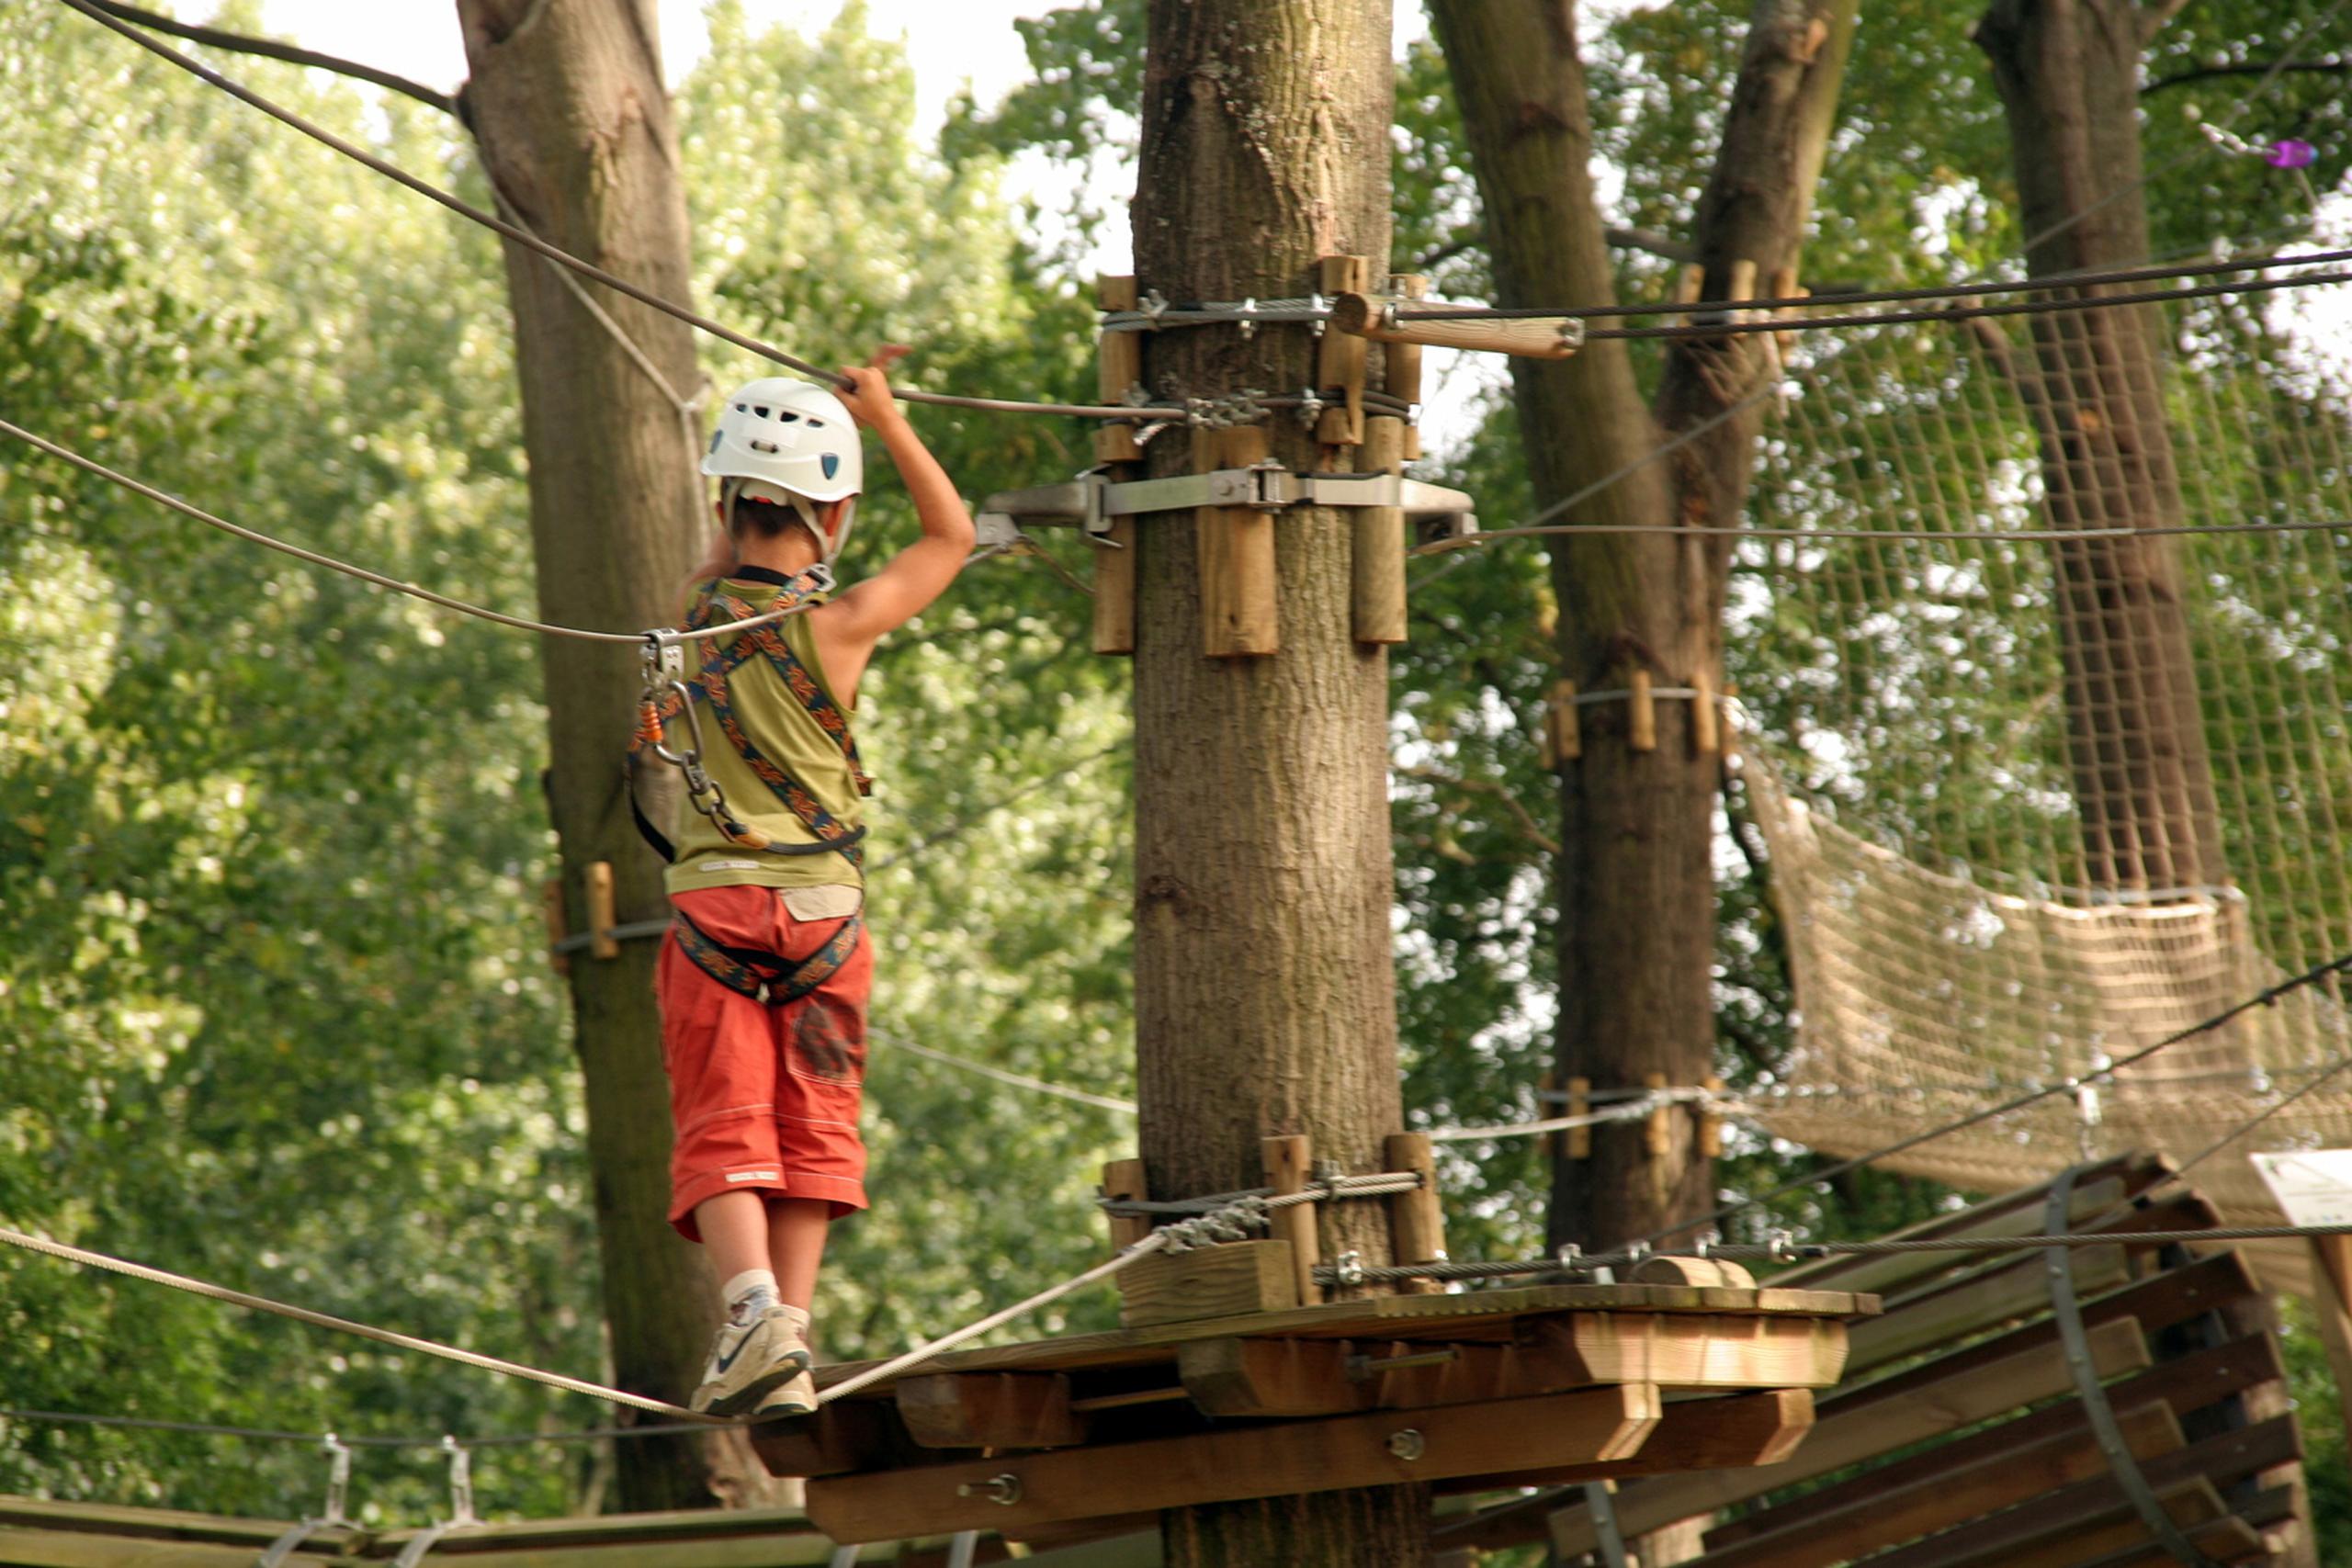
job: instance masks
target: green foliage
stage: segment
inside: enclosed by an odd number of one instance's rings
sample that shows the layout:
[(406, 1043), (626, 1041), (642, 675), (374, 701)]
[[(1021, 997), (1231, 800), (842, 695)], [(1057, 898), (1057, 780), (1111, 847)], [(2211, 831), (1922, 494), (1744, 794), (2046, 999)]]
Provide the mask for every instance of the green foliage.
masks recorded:
[[(1, 897), (14, 935), (0, 964), (0, 1221), (267, 1295), (592, 1378), (604, 1367), (580, 1104), (560, 985), (538, 953), (535, 889), (552, 854), (537, 783), (547, 746), (536, 661), (522, 640), (215, 536), (56, 463), (16, 454), (0, 469)], [(15, 418), (251, 525), (509, 611), (534, 606), (502, 265), (483, 235), (48, 6), (0, 12), (0, 119), (17, 175), (0, 186), (0, 398)], [(878, 660), (865, 681), (864, 740), (884, 784), (874, 903), (882, 945), (876, 1026), (949, 1050), (1117, 1092), (1128, 1077), (1122, 671), (1069, 652), (1085, 601), (1037, 561), (984, 565)], [(859, 359), (882, 337), (917, 343), (916, 381), (1048, 398), (1082, 390), (1087, 315), (1068, 286), (1041, 277), (995, 196), (990, 160), (943, 165), (912, 143), (907, 65), (847, 14), (820, 40), (750, 33), (738, 7), (719, 6), (711, 63), (683, 94), (704, 292), (720, 314), (816, 356)], [(10, 1251), (0, 1261), (7, 1358), (0, 1404), (352, 1433), (491, 1433), (605, 1424), (606, 1407)], [(1132, 1136), (1112, 1113), (1037, 1101), (876, 1045), (870, 1120), (880, 1206), (841, 1235), (824, 1333), (837, 1353), (880, 1352), (1069, 1271), (1100, 1246), (1083, 1174)], [(283, 1516), (315, 1504), (320, 1461), (304, 1448), (0, 1422), (0, 1490)], [(232, 73), (433, 178), (476, 179), (458, 128), (395, 102), (379, 123), (347, 85), (240, 57)], [(972, 494), (1078, 467), (1082, 428), (946, 411), (917, 418)], [(485, 1510), (545, 1516), (595, 1506), (606, 1461), (594, 1447), (489, 1451), (479, 1470)], [(436, 1460), (366, 1450), (354, 1501), (388, 1524), (422, 1519), (441, 1497)], [(913, 533), (902, 494), (877, 485), (854, 553), (869, 562)], [(719, 382), (760, 367), (714, 353)]]

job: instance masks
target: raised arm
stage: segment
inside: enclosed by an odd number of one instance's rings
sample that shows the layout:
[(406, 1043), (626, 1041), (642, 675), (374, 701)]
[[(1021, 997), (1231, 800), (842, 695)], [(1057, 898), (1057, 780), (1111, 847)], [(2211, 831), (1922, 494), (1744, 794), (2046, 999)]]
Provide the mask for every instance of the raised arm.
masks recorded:
[(830, 639), (869, 646), (921, 612), (944, 592), (970, 557), (976, 538), (973, 522), (953, 482), (923, 444), (890, 394), (885, 368), (907, 351), (895, 345), (879, 351), (871, 365), (844, 371), (855, 384), (840, 395), (860, 424), (876, 434), (895, 465), (913, 503), (922, 530), (921, 537), (897, 554), (881, 570), (861, 581), (823, 611)]

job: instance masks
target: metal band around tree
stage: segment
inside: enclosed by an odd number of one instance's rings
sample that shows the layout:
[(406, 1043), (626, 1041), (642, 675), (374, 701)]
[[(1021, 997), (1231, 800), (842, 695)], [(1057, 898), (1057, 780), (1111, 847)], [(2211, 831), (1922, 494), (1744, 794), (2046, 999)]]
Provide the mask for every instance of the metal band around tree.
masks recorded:
[[(2069, 1369), (2092, 1432), (2119, 1487), (2154, 1541), (2188, 1568), (2221, 1568), (2188, 1540), (2165, 1509), (2125, 1440), (2090, 1352), (2075, 1289), (2072, 1247), (2049, 1247), (2045, 1264), (2053, 1314)], [(2080, 1168), (2067, 1168), (2053, 1179), (2046, 1209), (2045, 1232), (2061, 1235), (2068, 1231), (2070, 1196)]]

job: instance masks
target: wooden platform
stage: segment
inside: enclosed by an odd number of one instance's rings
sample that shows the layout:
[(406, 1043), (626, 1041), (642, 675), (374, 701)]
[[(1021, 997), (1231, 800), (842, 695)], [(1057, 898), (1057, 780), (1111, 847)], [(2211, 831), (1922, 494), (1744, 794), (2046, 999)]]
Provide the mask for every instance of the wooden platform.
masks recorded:
[[(808, 1515), (836, 1540), (859, 1543), (923, 1530), (988, 1529), (1016, 1536), (1193, 1504), (1421, 1480), (1447, 1492), (1772, 1462), (1788, 1455), (1813, 1424), (1812, 1390), (1836, 1384), (1847, 1362), (1846, 1320), (1877, 1312), (1877, 1297), (1843, 1292), (1631, 1283), (1372, 1298), (959, 1351), (797, 1420), (755, 1428), (752, 1442), (774, 1473), (809, 1477)], [(820, 1387), (852, 1377), (864, 1363), (820, 1369)]]

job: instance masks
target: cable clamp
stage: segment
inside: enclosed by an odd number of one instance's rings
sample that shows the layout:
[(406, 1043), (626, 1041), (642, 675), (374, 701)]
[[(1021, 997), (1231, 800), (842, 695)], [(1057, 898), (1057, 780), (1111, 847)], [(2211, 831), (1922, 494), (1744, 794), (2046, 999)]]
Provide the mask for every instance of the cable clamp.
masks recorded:
[(1245, 342), (1254, 338), (1259, 323), (1255, 316), (1259, 302), (1252, 297), (1244, 299), (1238, 306), (1239, 316), (1238, 322), (1240, 335)]
[(1157, 333), (1162, 329), (1162, 319), (1170, 308), (1169, 302), (1159, 290), (1154, 288), (1146, 292), (1140, 302), (1140, 312), (1147, 331)]
[(1317, 427), (1323, 412), (1329, 406), (1318, 391), (1310, 387), (1302, 390), (1295, 409), (1302, 425), (1310, 430)]
[(1361, 1252), (1355, 1249), (1340, 1252), (1335, 1261), (1334, 1280), (1341, 1286), (1358, 1286), (1365, 1283), (1366, 1274)]
[(1308, 297), (1307, 305), (1312, 313), (1310, 319), (1313, 336), (1318, 340), (1324, 336), (1328, 329), (1330, 301), (1317, 291)]
[(1778, 1263), (1789, 1263), (1796, 1260), (1792, 1233), (1785, 1229), (1772, 1229), (1768, 1232), (1766, 1239), (1767, 1255), (1770, 1260)]

